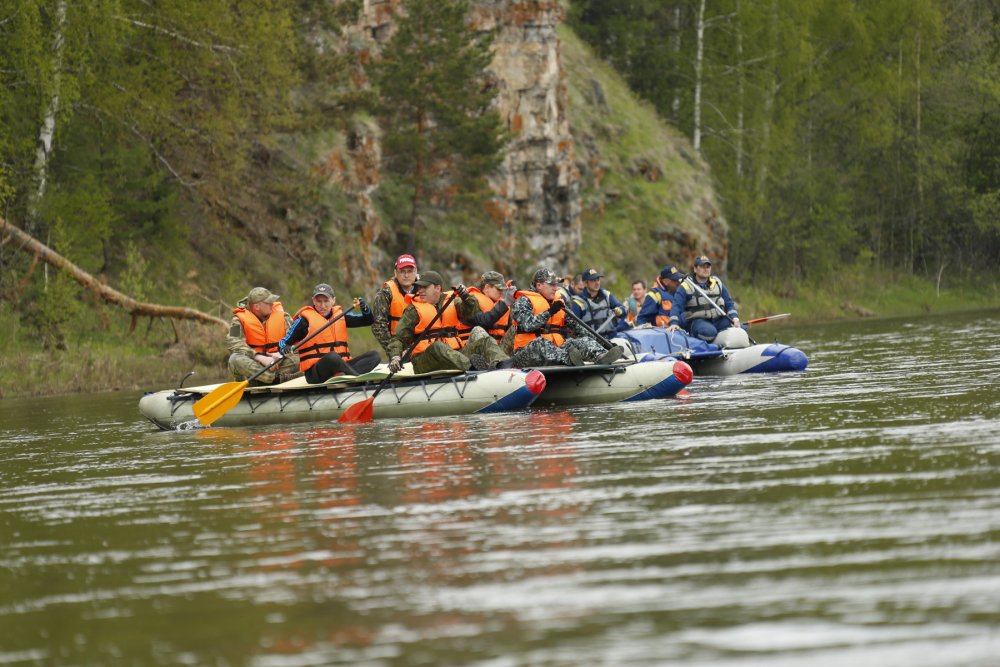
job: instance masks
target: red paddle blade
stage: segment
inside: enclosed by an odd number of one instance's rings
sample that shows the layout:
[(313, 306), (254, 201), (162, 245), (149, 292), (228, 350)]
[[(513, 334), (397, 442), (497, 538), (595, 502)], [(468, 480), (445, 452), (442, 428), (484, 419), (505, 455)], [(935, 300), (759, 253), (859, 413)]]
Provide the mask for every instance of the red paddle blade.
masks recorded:
[(374, 396), (354, 404), (347, 408), (343, 414), (338, 418), (338, 422), (347, 423), (356, 423), (372, 421)]

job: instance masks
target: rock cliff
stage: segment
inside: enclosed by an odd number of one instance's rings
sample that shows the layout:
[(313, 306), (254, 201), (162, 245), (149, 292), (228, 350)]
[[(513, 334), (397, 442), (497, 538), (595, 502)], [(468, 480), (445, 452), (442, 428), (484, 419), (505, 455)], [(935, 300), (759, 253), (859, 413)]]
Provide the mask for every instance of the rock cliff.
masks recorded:
[[(465, 278), (492, 265), (510, 271), (544, 263), (560, 271), (579, 271), (582, 262), (629, 263), (647, 273), (666, 261), (681, 262), (705, 251), (724, 259), (728, 231), (718, 212), (705, 165), (681, 136), (666, 131), (654, 114), (640, 120), (650, 128), (626, 128), (627, 118), (609, 118), (615, 111), (604, 97), (604, 79), (615, 74), (608, 69), (586, 63), (593, 59), (561, 23), (564, 15), (560, 0), (474, 0), (471, 18), (475, 29), (494, 32), (494, 57), (492, 69), (500, 90), (496, 104), (513, 137), (501, 166), (490, 180), (493, 196), (483, 205), (498, 234), (490, 257), (447, 259)], [(384, 223), (373, 195), (380, 186), (378, 132), (373, 123), (355, 123), (345, 141), (332, 146), (316, 170), (352, 196), (359, 212), (356, 233), (369, 248), (359, 250), (360, 266), (353, 266), (350, 277), (369, 284), (385, 273), (389, 259), (378, 246)], [(357, 24), (345, 33), (345, 45), (356, 53), (355, 85), (366, 85), (364, 66), (392, 34), (392, 23), (402, 0), (364, 0)], [(622, 238), (640, 242), (627, 253), (598, 254), (607, 230), (597, 231), (608, 225), (630, 227), (618, 230)], [(615, 135), (652, 133), (663, 145), (615, 145)], [(564, 66), (564, 41), (570, 39), (577, 64), (569, 74)], [(654, 225), (641, 220), (642, 240), (630, 230), (639, 215), (652, 216)], [(628, 105), (639, 104), (626, 92), (615, 92), (629, 97)], [(641, 183), (639, 193), (632, 192), (634, 183)], [(594, 109), (603, 118), (594, 123)]]

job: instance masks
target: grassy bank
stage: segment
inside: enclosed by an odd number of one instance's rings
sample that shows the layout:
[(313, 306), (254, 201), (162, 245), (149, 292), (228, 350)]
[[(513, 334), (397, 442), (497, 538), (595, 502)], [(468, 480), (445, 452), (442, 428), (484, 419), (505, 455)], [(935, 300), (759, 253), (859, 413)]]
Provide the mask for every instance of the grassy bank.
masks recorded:
[[(66, 350), (42, 351), (22, 324), (5, 308), (0, 308), (0, 325), (8, 353), (0, 357), (0, 398), (20, 397), (117, 390), (147, 391), (176, 386), (186, 373), (193, 370), (196, 374), (184, 382), (188, 386), (226, 381), (224, 331), (218, 328), (187, 324), (180, 325), (181, 342), (174, 342), (173, 328), (163, 321), (143, 322), (133, 334), (127, 334), (128, 317), (107, 308), (85, 333), (67, 337)], [(746, 285), (735, 279), (729, 282), (744, 319), (785, 312), (794, 314), (786, 324), (877, 317), (922, 316), (928, 314), (1000, 308), (1000, 282), (996, 279), (969, 279), (958, 284), (944, 279), (939, 289), (936, 281), (912, 276), (889, 276), (873, 272), (860, 280), (856, 272), (850, 280), (832, 279), (825, 284), (772, 287)], [(378, 347), (368, 328), (351, 330), (352, 349), (356, 354)]]

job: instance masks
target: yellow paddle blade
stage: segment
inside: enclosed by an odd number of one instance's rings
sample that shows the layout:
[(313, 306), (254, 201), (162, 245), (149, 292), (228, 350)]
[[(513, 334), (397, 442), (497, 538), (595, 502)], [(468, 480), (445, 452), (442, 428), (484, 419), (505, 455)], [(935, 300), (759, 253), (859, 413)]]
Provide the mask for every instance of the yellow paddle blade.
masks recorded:
[(368, 422), (372, 420), (374, 395), (352, 405), (338, 418), (338, 422), (348, 423), (353, 422)]
[(239, 402), (245, 389), (248, 385), (248, 381), (242, 381), (223, 384), (210, 392), (196, 402), (193, 407), (194, 414), (201, 423), (207, 426), (211, 424), (230, 410)]

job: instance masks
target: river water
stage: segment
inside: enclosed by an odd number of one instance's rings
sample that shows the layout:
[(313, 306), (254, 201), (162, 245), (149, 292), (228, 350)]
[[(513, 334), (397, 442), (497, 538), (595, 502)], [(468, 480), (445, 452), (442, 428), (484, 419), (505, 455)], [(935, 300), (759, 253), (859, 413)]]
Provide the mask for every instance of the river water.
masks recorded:
[(139, 418), (136, 393), (0, 401), (0, 665), (507, 665), (995, 666), (1000, 659), (1000, 312), (940, 318), (754, 328), (757, 339), (775, 336), (804, 350), (811, 360), (806, 373), (695, 379), (685, 399), (494, 416), (287, 427), (160, 432)]

